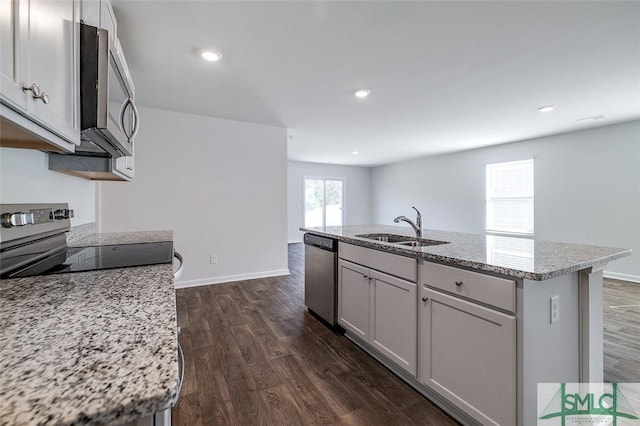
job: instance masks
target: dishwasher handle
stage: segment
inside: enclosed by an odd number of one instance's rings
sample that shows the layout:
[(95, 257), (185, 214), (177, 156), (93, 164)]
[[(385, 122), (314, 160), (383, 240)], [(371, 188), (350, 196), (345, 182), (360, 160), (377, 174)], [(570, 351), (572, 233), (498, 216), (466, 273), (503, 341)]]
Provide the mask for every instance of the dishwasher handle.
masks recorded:
[(309, 233), (305, 233), (303, 238), (304, 244), (315, 247), (321, 249), (333, 252), (338, 252), (338, 247), (337, 240)]

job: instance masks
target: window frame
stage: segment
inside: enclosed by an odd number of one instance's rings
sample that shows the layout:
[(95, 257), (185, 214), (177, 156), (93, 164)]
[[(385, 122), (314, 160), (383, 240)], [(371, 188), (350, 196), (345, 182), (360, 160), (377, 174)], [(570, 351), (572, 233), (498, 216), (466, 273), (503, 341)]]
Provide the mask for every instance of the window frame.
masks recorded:
[[(535, 231), (535, 162), (533, 156), (525, 159), (490, 163), (486, 163), (485, 168), (485, 232), (492, 235), (513, 236), (528, 238), (533, 238)], [(502, 165), (514, 164), (517, 163), (531, 163), (531, 196), (506, 196), (502, 197), (490, 196), (490, 185), (492, 174), (490, 174), (490, 167)], [(530, 232), (526, 231), (520, 232), (512, 229), (498, 228), (490, 228), (488, 223), (489, 217), (489, 208), (490, 202), (495, 200), (513, 201), (524, 200), (531, 200), (531, 213), (532, 219)]]

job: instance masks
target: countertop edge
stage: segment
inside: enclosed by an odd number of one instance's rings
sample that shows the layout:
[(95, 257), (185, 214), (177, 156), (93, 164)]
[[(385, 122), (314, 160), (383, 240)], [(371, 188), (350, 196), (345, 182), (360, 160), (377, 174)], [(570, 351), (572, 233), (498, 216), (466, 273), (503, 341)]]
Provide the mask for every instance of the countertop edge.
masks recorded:
[(526, 271), (500, 266), (431, 253), (423, 252), (419, 252), (413, 249), (379, 241), (356, 237), (338, 235), (333, 233), (320, 231), (316, 229), (302, 227), (298, 229), (304, 232), (336, 239), (342, 242), (414, 258), (418, 259), (427, 260), (454, 266), (459, 266), (479, 271), (503, 275), (514, 278), (520, 278), (535, 281), (542, 281), (589, 268), (604, 266), (610, 261), (631, 255), (632, 250), (628, 249), (622, 249), (617, 253), (587, 261), (541, 273)]

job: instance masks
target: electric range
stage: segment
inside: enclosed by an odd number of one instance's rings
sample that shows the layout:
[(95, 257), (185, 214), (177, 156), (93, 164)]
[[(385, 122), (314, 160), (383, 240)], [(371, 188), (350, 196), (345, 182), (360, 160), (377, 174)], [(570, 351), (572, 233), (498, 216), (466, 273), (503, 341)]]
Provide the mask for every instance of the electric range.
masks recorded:
[(66, 204), (5, 204), (0, 206), (0, 279), (91, 271), (96, 270), (169, 263), (173, 262), (174, 250), (172, 241), (161, 242), (75, 247), (68, 247), (65, 234), (70, 230), (70, 220), (74, 213)]

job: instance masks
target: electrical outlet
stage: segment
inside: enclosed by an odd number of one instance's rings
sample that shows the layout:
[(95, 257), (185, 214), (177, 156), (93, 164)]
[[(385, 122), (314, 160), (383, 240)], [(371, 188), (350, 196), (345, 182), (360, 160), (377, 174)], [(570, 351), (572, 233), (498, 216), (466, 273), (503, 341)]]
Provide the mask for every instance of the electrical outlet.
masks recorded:
[(550, 298), (550, 323), (552, 324), (558, 322), (560, 314), (559, 295), (557, 295)]
[(217, 254), (210, 254), (210, 264), (217, 264), (218, 260)]

